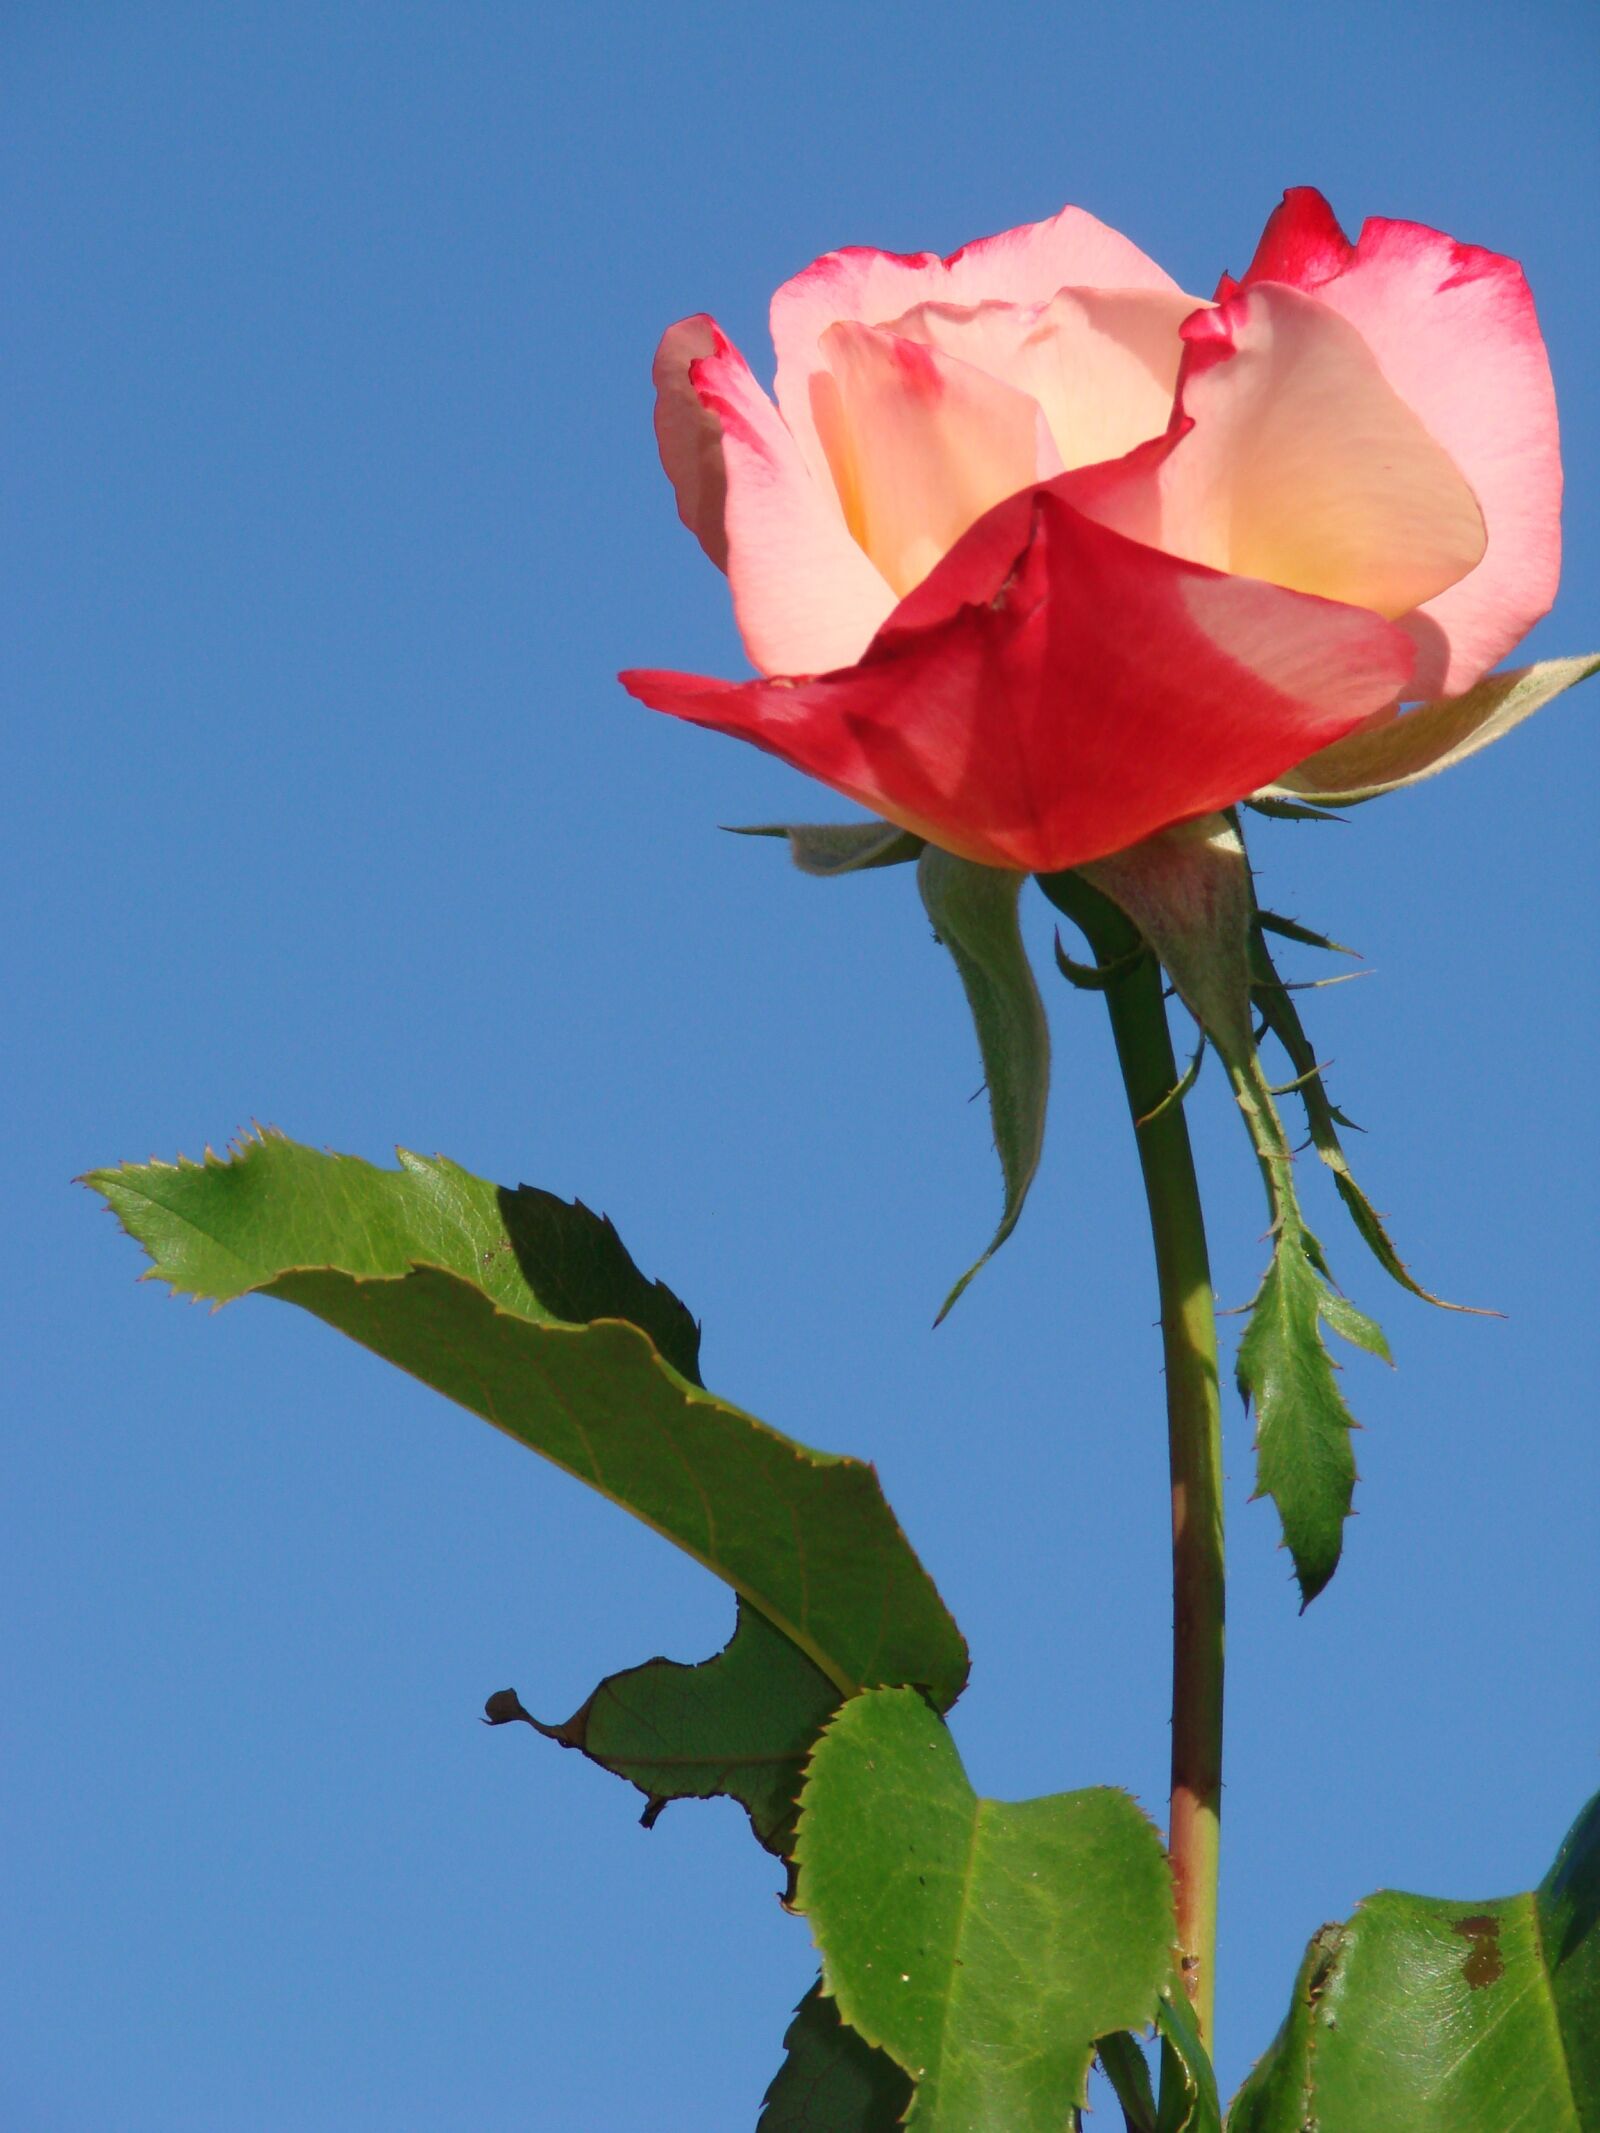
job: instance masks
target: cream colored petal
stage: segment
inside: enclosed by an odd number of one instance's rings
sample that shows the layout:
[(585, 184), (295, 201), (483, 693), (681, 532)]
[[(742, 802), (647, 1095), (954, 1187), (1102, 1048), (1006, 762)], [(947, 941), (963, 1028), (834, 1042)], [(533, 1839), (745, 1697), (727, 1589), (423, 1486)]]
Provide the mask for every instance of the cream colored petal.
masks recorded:
[(777, 356), (776, 400), (808, 459), (821, 472), (821, 456), (812, 419), (810, 377), (822, 364), (818, 343), (831, 324), (842, 319), (879, 325), (926, 301), (971, 306), (993, 302), (1023, 305), (1043, 303), (1064, 287), (1171, 290), (1171, 278), (1131, 242), (1081, 209), (1066, 207), (1050, 219), (973, 242), (945, 258), (929, 253), (901, 255), (856, 246), (826, 254), (778, 289), (771, 303), (771, 328)]
[[(1460, 470), (1388, 384), (1359, 333), (1313, 298), (1278, 285), (1263, 285), (1216, 313), (1202, 314), (1195, 327), (1217, 322), (1218, 340), (1194, 339), (1197, 358), (1182, 401), (1196, 428), (1171, 459), (1178, 488), (1185, 487), (1195, 537), (1224, 540), (1227, 569), (1398, 618), (1463, 577), (1482, 557), (1486, 538), (1480, 509)], [(1213, 345), (1222, 359), (1205, 361)]]
[(1171, 415), (1183, 348), (1180, 327), (1201, 306), (1181, 293), (1121, 290), (1063, 290), (1043, 311), (1022, 345), (1018, 383), (1040, 401), (1066, 468), (1074, 468), (1118, 457), (1166, 429)]
[(1484, 553), (1485, 531), (1477, 500), (1453, 461), (1390, 387), (1357, 330), (1313, 297), (1267, 282), (1189, 319), (1177, 402), (1181, 418), (1166, 449), (1142, 454), (1086, 487), (1083, 505), (1104, 523), (1192, 560), (1399, 619), (1471, 571)]
[(1030, 394), (1042, 408), (1065, 470), (1119, 457), (1168, 428), (1184, 347), (1179, 328), (1202, 304), (1176, 291), (1063, 289), (1041, 306), (922, 304), (886, 329), (932, 346)]
[(821, 351), (826, 367), (812, 377), (812, 413), (847, 523), (858, 544), (897, 593), (909, 593), (977, 519), (1006, 496), (1060, 471), (1036, 404), (1028, 395), (926, 344), (851, 321), (838, 321), (824, 334)]

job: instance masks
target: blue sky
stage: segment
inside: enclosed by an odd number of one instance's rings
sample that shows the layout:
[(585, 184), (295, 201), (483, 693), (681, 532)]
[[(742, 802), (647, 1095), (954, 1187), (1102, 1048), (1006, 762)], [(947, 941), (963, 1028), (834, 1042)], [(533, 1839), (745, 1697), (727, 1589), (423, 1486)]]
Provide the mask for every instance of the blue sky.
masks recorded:
[[(1050, 986), (1059, 1062), (1044, 1174), (1017, 1235), (936, 1335), (932, 1311), (992, 1225), (999, 1196), (966, 1014), (904, 871), (822, 886), (716, 825), (841, 811), (769, 759), (641, 710), (613, 682), (626, 664), (741, 671), (724, 588), (678, 523), (650, 441), (648, 362), (668, 320), (707, 307), (765, 369), (764, 306), (777, 281), (838, 242), (944, 248), (1078, 201), (1199, 289), (1243, 262), (1285, 184), (1321, 185), (1351, 229), (1369, 212), (1417, 218), (1525, 261), (1561, 393), (1569, 493), (1565, 588), (1533, 654), (1600, 648), (1600, 402), (1595, 392), (1600, 26), (1584, 4), (969, 7), (12, 6), (6, 20), (8, 879), (13, 1209), (4, 1244), (11, 1366), (0, 2118), (18, 2133), (261, 2133), (582, 2125), (705, 2133), (749, 2127), (812, 1954), (732, 1806), (675, 1807), (646, 1835), (631, 1791), (525, 1733), (477, 1726), (482, 1696), (507, 1682), (555, 1718), (618, 1665), (714, 1650), (732, 1621), (724, 1591), (576, 1485), (293, 1312), (247, 1303), (213, 1318), (134, 1285), (135, 1251), (67, 1180), (89, 1164), (221, 1145), (253, 1119), (381, 1161), (396, 1141), (598, 1204), (704, 1320), (707, 1381), (808, 1442), (869, 1455), (976, 1651), (955, 1731), (978, 1785), (1007, 1797), (1113, 1781), (1163, 1812), (1167, 1609), (1160, 1378), (1133, 1161), (1097, 1005)], [(1595, 1732), (1594, 843), (1596, 684), (1472, 767), (1329, 828), (1262, 824), (1254, 849), (1269, 899), (1365, 949), (1373, 976), (1312, 998), (1313, 1033), (1366, 1137), (1357, 1160), (1422, 1278), (1505, 1319), (1447, 1319), (1385, 1287), (1311, 1181), (1337, 1272), (1388, 1325), (1400, 1368), (1351, 1361), (1363, 1488), (1342, 1574), (1302, 1620), (1231, 1410), (1231, 1692), (1219, 2062), (1231, 2086), (1275, 2028), (1308, 1933), (1384, 1883), (1475, 1898), (1529, 1885), (1600, 1774)], [(1223, 1302), (1246, 1301), (1263, 1257), (1257, 1177), (1217, 1078), (1191, 1104)]]

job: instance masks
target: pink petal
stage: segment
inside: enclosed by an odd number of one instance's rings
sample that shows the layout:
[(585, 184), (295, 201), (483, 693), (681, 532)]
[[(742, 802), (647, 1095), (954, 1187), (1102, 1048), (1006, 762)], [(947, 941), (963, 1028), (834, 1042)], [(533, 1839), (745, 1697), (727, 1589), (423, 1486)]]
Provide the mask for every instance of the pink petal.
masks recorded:
[[(634, 696), (673, 715), (749, 740), (893, 821), (963, 856), (1001, 867), (1044, 871), (1082, 864), (1137, 842), (1172, 822), (1225, 808), (1353, 728), (1403, 689), (1413, 652), (1405, 633), (1371, 614), (1206, 569), (1141, 547), (1085, 518), (1059, 495), (1063, 482), (1008, 500), (982, 520), (899, 610), (859, 665), (826, 676), (733, 684), (679, 673), (635, 672), (621, 677)], [(1008, 546), (1011, 564), (993, 595), (953, 607), (950, 586), (982, 591)], [(944, 615), (923, 628), (915, 617)]]
[(859, 657), (895, 604), (895, 594), (852, 537), (826, 471), (820, 481), (802, 459), (795, 440), (738, 351), (720, 337), (717, 350), (689, 364), (690, 385), (706, 416), (719, 426), (727, 488), (724, 511), (727, 563), (737, 621), (752, 665), (767, 673), (817, 672), (843, 666)]
[(651, 372), (656, 390), (655, 429), (662, 464), (675, 491), (680, 517), (718, 568), (727, 569), (727, 543), (724, 521), (726, 490), (721, 424), (717, 416), (703, 404), (691, 381), (691, 364), (714, 353), (726, 353), (730, 345), (712, 319), (702, 313), (677, 322), (662, 337)]
[(771, 331), (777, 355), (776, 398), (813, 466), (821, 470), (821, 449), (812, 424), (809, 381), (822, 362), (818, 346), (828, 327), (840, 319), (881, 326), (927, 301), (965, 306), (994, 301), (1016, 304), (1041, 304), (1065, 287), (1174, 290), (1172, 279), (1133, 244), (1079, 208), (1067, 207), (1051, 219), (969, 244), (945, 259), (933, 254), (898, 255), (867, 248), (848, 248), (827, 254), (779, 288), (771, 303)]
[(1248, 279), (1270, 275), (1304, 287), (1358, 328), (1388, 381), (1458, 466), (1479, 500), (1487, 530), (1487, 552), (1468, 578), (1426, 602), (1413, 630), (1420, 647), (1415, 689), (1428, 695), (1460, 693), (1512, 648), (1552, 603), (1559, 577), (1561, 472), (1555, 401), (1548, 360), (1525, 279), (1516, 262), (1413, 223), (1371, 219), (1342, 258), (1330, 233), (1313, 242), (1309, 232), (1330, 214), (1316, 196), (1295, 194), (1275, 215)]
[(1037, 404), (1025, 394), (925, 344), (852, 322), (839, 321), (822, 338), (825, 366), (812, 379), (813, 412), (847, 526), (895, 591), (904, 594), (920, 581), (976, 520), (1005, 497), (1060, 469)]
[(1079, 502), (1103, 522), (1195, 562), (1398, 618), (1464, 577), (1483, 555), (1484, 529), (1475, 498), (1455, 465), (1386, 381), (1359, 333), (1317, 300), (1277, 283), (1262, 283), (1188, 320), (1176, 425), (1164, 448), (1134, 453), (1117, 469), (1094, 470), (1079, 483)]
[(1062, 289), (1045, 304), (1025, 306), (992, 303), (963, 307), (943, 303), (918, 305), (888, 329), (958, 358), (1030, 395), (1042, 408), (1064, 469), (1117, 458), (1140, 442), (1166, 431), (1184, 348), (1179, 329), (1198, 304), (1180, 291)]

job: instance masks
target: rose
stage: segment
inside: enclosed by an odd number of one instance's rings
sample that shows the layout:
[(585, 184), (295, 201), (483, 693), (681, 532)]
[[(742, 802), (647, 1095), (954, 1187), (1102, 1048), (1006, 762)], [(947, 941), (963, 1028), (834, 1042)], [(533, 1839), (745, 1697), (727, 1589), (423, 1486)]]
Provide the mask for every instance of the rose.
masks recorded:
[[(1076, 208), (940, 258), (851, 249), (827, 255), (780, 289), (772, 303), (776, 406), (709, 317), (669, 328), (656, 358), (657, 437), (682, 517), (730, 580), (739, 630), (760, 678), (740, 683), (645, 670), (621, 678), (648, 705), (753, 742), (934, 844), (995, 867), (1044, 871), (1082, 864), (1274, 785), (1318, 790), (1317, 753), (1360, 729), (1404, 734), (1405, 779), (1430, 769), (1428, 729), (1399, 704), (1467, 692), (1550, 606), (1559, 572), (1560, 463), (1550, 371), (1525, 280), (1516, 263), (1413, 223), (1371, 220), (1351, 246), (1319, 193), (1298, 188), (1271, 217), (1248, 272), (1208, 302), (1186, 295), (1132, 244)], [(1452, 749), (1506, 711), (1492, 685), (1445, 722)]]

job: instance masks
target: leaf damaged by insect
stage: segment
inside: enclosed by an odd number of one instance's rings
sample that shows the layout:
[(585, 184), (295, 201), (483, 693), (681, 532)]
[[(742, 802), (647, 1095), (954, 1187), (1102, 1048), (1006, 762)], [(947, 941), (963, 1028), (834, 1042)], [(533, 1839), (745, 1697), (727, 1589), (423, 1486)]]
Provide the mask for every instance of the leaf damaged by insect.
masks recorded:
[(513, 1691), (500, 1691), (486, 1703), (487, 1723), (519, 1720), (633, 1785), (645, 1796), (648, 1827), (671, 1801), (729, 1797), (745, 1808), (759, 1843), (782, 1859), (790, 1855), (805, 1763), (818, 1734), (841, 1702), (837, 1687), (755, 1609), (741, 1603), (733, 1635), (723, 1650), (697, 1664), (658, 1658), (605, 1677), (566, 1722), (551, 1724), (529, 1714)]

